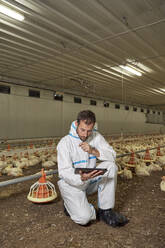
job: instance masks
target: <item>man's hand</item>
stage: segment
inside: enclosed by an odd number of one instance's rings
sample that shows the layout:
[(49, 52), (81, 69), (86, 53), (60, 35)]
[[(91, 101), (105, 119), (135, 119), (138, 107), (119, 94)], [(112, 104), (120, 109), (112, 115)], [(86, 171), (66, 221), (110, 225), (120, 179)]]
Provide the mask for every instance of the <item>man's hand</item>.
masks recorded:
[(83, 142), (79, 145), (83, 150), (84, 151), (90, 153), (92, 153), (92, 148), (87, 142)]
[(83, 151), (90, 153), (88, 154), (92, 154), (97, 157), (100, 157), (100, 154), (98, 150), (92, 147), (86, 142), (82, 142), (81, 144), (78, 145), (83, 149)]
[(84, 173), (80, 171), (81, 180), (84, 181), (85, 181), (98, 176), (99, 175), (104, 174), (102, 173), (104, 172), (95, 170), (89, 173)]

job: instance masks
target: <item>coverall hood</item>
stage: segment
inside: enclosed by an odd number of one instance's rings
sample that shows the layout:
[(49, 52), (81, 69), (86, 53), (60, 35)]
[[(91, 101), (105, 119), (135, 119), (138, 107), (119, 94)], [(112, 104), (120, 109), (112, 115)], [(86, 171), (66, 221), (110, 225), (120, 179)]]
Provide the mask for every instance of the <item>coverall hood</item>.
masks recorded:
[(69, 135), (72, 137), (76, 138), (80, 140), (79, 136), (78, 135), (76, 129), (77, 131), (77, 121), (73, 121), (70, 128)]

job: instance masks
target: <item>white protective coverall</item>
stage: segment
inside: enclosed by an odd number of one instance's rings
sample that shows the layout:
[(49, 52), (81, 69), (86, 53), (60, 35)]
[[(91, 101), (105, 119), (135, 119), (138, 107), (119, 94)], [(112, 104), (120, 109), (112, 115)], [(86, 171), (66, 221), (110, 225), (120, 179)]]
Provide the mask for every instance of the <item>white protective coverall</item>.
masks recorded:
[(98, 207), (102, 209), (106, 209), (113, 208), (115, 203), (115, 192), (117, 177), (117, 167), (115, 163), (116, 154), (112, 147), (107, 143), (102, 135), (98, 132), (94, 130), (93, 131), (86, 141), (90, 145), (98, 150), (100, 154), (99, 160), (103, 161), (96, 168), (106, 168), (107, 172), (103, 175), (100, 175), (94, 178), (90, 179), (86, 181), (82, 181), (80, 175), (74, 173), (74, 168), (79, 167), (92, 168), (96, 167), (96, 157), (91, 154), (83, 151), (79, 144), (83, 142), (79, 137), (76, 131), (76, 123), (75, 121), (71, 123), (71, 128), (69, 134), (62, 138), (58, 144), (57, 149), (58, 170), (60, 179), (58, 183), (61, 195), (64, 201), (65, 208), (66, 208), (72, 220), (77, 223), (83, 225), (87, 224), (91, 220), (96, 220), (96, 215), (95, 210), (92, 204), (89, 203), (87, 199), (86, 194), (90, 194), (98, 191)]

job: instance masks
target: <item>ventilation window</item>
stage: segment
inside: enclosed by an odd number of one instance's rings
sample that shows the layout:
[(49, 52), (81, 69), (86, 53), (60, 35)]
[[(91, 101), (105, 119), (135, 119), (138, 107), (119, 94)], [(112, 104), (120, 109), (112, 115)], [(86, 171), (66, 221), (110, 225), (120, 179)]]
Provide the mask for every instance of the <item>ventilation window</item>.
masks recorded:
[(120, 104), (115, 104), (115, 108), (117, 109), (120, 109)]
[(137, 111), (137, 107), (133, 107), (133, 111), (137, 112), (135, 111)]
[(148, 115), (150, 112), (150, 110), (148, 108), (147, 111)]
[(29, 96), (31, 97), (40, 98), (40, 91), (34, 90), (29, 90)]
[(10, 94), (10, 87), (9, 86), (1, 85), (0, 86), (0, 93), (9, 94)]
[(54, 93), (54, 100), (61, 101), (63, 101), (63, 95), (62, 94), (58, 94)]
[(144, 112), (144, 110), (145, 109), (141, 108), (141, 112)]
[(95, 105), (96, 107), (97, 103), (95, 100), (94, 100), (90, 100), (90, 105)]
[(109, 103), (108, 102), (104, 102), (104, 107), (109, 107)]
[(153, 111), (153, 114), (155, 114), (155, 111)]
[(77, 103), (81, 104), (81, 98), (77, 97), (74, 97), (74, 103)]
[(129, 110), (129, 106), (125, 106), (125, 110), (129, 111), (127, 110)]

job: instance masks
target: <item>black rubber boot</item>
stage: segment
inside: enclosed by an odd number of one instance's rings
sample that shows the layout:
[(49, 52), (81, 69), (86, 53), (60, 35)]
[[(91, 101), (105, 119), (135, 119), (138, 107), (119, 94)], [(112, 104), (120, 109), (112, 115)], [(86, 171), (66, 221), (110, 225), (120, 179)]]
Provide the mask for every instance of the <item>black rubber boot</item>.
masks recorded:
[(105, 222), (107, 224), (113, 227), (118, 227), (123, 226), (129, 222), (129, 220), (124, 216), (119, 213), (116, 212), (111, 209), (105, 209), (107, 210), (99, 209), (98, 212), (98, 216), (99, 220), (101, 220)]

